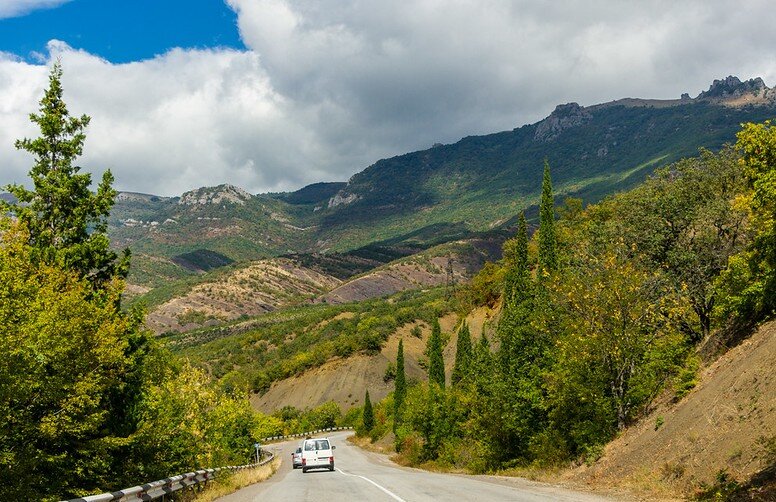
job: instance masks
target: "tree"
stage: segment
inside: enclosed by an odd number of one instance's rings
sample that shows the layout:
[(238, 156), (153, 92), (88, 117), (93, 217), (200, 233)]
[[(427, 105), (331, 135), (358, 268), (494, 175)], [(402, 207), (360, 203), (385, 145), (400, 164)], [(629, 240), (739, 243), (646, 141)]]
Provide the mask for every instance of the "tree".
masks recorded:
[(535, 285), (532, 280), (528, 266), (528, 243), (525, 217), (521, 215), (518, 231), (509, 248), (510, 253), (505, 256), (506, 264), (509, 268), (505, 277), (504, 304), (497, 331), (500, 343), (496, 359), (498, 363), (494, 394), (499, 397), (491, 404), (501, 418), (501, 427), (492, 431), (496, 436), (491, 441), (504, 446), (496, 452), (499, 459), (504, 461), (515, 456), (526, 456), (530, 438), (540, 427), (543, 420), (541, 382), (541, 373), (544, 368), (545, 341), (531, 322), (537, 314), (535, 307)]
[[(734, 288), (734, 305), (740, 317), (748, 317), (753, 321), (776, 314), (776, 297), (773, 293), (776, 289), (776, 125), (768, 121), (761, 124), (745, 124), (737, 136), (736, 146), (743, 155), (740, 162), (744, 169), (748, 184), (752, 191), (748, 205), (752, 208), (753, 224), (756, 234), (755, 239), (746, 256), (739, 257), (738, 261), (747, 261), (746, 274), (736, 281), (728, 277), (728, 282), (739, 282), (739, 286)], [(745, 268), (738, 264), (739, 269)]]
[(365, 396), (364, 406), (362, 419), (364, 428), (367, 432), (371, 432), (375, 424), (375, 420), (373, 408), (370, 399), (368, 390), (367, 389)]
[(400, 339), (398, 347), (396, 362), (396, 372), (394, 398), (394, 433), (397, 429), (402, 420), (402, 413), (407, 390), (406, 387), (406, 380), (403, 345), (403, 339)]
[(472, 341), (468, 324), (464, 321), (458, 333), (455, 362), (451, 378), (451, 384), (455, 385), (463, 380), (467, 379), (471, 371), (472, 349)]
[(126, 277), (129, 264), (129, 251), (125, 250), (121, 260), (110, 248), (107, 233), (107, 218), (113, 205), (116, 192), (112, 187), (113, 177), (109, 170), (105, 172), (95, 194), (90, 191), (91, 174), (79, 172), (81, 168), (73, 164), (76, 158), (82, 154), (86, 128), (90, 121), (89, 116), (71, 117), (63, 100), (62, 66), (57, 61), (49, 74), (49, 86), (40, 102), (39, 114), (30, 114), (30, 120), (39, 126), (41, 135), (37, 138), (17, 140), (15, 147), (33, 154), (35, 162), (29, 173), (34, 186), (33, 191), (15, 183), (4, 188), (18, 199), (12, 203), (0, 201), (0, 211), (13, 213), (29, 230), (29, 243), (43, 259), (51, 263), (58, 263), (86, 278), (96, 288), (102, 288), (113, 277)]
[(426, 351), (429, 359), (429, 365), (428, 374), (430, 383), (439, 385), (441, 388), (445, 388), (445, 375), (441, 334), (441, 328), (437, 319), (433, 319), (432, 332), (428, 342)]
[(108, 284), (102, 295), (94, 295), (89, 283), (72, 272), (41, 262), (35, 258), (35, 249), (29, 246), (30, 235), (20, 222), (4, 229), (0, 243), (0, 470), (4, 473), (0, 486), (0, 500), (36, 500), (85, 494), (85, 490), (113, 482), (109, 477), (115, 448), (123, 441), (108, 426), (111, 416), (110, 396), (114, 388), (123, 385), (129, 366), (126, 354), (129, 334), (136, 328), (131, 320), (117, 313), (113, 305), (122, 292), (118, 284)]
[(540, 223), (538, 240), (539, 254), (539, 273), (540, 277), (553, 272), (557, 270), (558, 266), (557, 245), (557, 237), (555, 231), (555, 212), (554, 201), (549, 162), (545, 159), (544, 171), (540, 204)]
[[(588, 435), (595, 428), (598, 442), (608, 440), (614, 429), (621, 430), (658, 395), (667, 380), (682, 363), (687, 349), (686, 339), (678, 330), (678, 320), (689, 307), (660, 278), (659, 272), (641, 270), (633, 261), (625, 261), (622, 254), (613, 251), (603, 256), (590, 257), (584, 266), (570, 271), (552, 285), (553, 302), (557, 307), (555, 314), (560, 320), (560, 333), (556, 342), (557, 357), (553, 374), (547, 379), (550, 384), (551, 416), (560, 428), (567, 427), (571, 434)], [(587, 428), (585, 433), (573, 430), (577, 426)]]
[[(638, 188), (603, 202), (598, 212), (615, 219), (600, 227), (602, 231), (596, 237), (606, 246), (621, 240), (627, 245), (629, 254), (633, 255), (648, 268), (664, 270), (677, 294), (686, 296), (692, 305), (693, 313), (683, 324), (683, 329), (695, 343), (706, 337), (712, 331), (712, 315), (719, 296), (714, 284), (717, 277), (727, 268), (730, 257), (742, 250), (750, 240), (747, 211), (732, 202), (746, 191), (744, 175), (739, 164), (739, 154), (731, 148), (724, 148), (717, 154), (702, 149), (698, 157), (685, 159), (658, 170)], [(601, 222), (590, 221), (597, 226)]]

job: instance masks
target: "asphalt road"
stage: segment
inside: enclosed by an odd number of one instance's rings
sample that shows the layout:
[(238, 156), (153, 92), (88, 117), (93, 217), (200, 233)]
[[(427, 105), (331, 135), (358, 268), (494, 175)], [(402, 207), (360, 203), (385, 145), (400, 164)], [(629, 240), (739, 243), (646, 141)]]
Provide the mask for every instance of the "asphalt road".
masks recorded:
[(614, 499), (591, 494), (571, 491), (554, 486), (516, 478), (443, 474), (401, 467), (391, 462), (386, 456), (364, 451), (345, 441), (352, 431), (334, 433), (328, 436), (336, 447), (335, 454), (335, 471), (313, 470), (306, 473), (291, 468), (291, 452), (298, 446), (298, 440), (270, 445), (283, 460), (281, 467), (273, 477), (266, 481), (245, 488), (218, 500), (224, 502), (283, 501), (295, 502), (308, 501), (324, 502), (373, 501), (402, 502), (439, 501), (530, 501), (610, 501)]

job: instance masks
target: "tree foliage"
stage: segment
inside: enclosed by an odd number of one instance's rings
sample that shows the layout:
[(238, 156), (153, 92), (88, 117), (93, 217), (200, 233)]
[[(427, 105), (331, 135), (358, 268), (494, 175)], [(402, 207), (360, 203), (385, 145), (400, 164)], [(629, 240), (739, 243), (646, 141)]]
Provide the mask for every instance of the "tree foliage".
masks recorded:
[(35, 162), (29, 173), (34, 186), (32, 191), (19, 184), (4, 187), (18, 199), (13, 203), (0, 201), (0, 210), (12, 212), (29, 230), (29, 242), (43, 258), (73, 270), (97, 287), (107, 283), (115, 276), (126, 277), (129, 264), (128, 249), (120, 260), (111, 249), (107, 234), (107, 219), (117, 191), (112, 188), (113, 178), (109, 170), (105, 172), (95, 194), (90, 191), (91, 174), (79, 172), (80, 168), (73, 163), (82, 154), (86, 128), (90, 121), (89, 116), (71, 117), (63, 99), (62, 66), (56, 62), (49, 76), (49, 86), (40, 102), (39, 113), (30, 115), (30, 120), (40, 128), (40, 137), (33, 139), (25, 138), (16, 142), (16, 147), (32, 154)]
[(57, 63), (50, 74), (50, 84), (41, 103), (40, 113), (30, 117), (41, 128), (41, 138), (17, 141), (17, 146), (34, 154), (36, 163), (30, 172), (35, 190), (16, 185), (8, 187), (19, 200), (0, 209), (16, 218), (0, 217), (0, 472), (0, 500), (57, 500), (113, 490), (207, 466), (249, 462), (253, 443), (277, 426), (273, 419), (254, 413), (244, 397), (228, 395), (210, 383), (205, 373), (181, 362), (158, 347), (141, 327), (142, 315), (136, 311), (125, 313), (119, 308), (128, 256), (121, 260), (109, 249), (105, 222), (114, 198), (111, 173), (106, 173), (95, 194), (89, 191), (90, 177), (72, 163), (81, 154), (88, 117), (71, 118), (62, 99), (61, 68)]
[(473, 287), (481, 291), (502, 291), (496, 353), (492, 354), (484, 332), (473, 350), (470, 379), (454, 378), (455, 385), (447, 390), (433, 384), (409, 391), (406, 407), (406, 422), (396, 435), (403, 456), (411, 462), (431, 461), (479, 471), (526, 463), (559, 464), (574, 459), (595, 460), (606, 442), (649, 411), (656, 396), (675, 383), (677, 396), (693, 384), (699, 363), (694, 349), (725, 322), (725, 315), (758, 320), (773, 314), (774, 256), (776, 192), (773, 181), (776, 130), (768, 124), (744, 126), (735, 149), (725, 148), (717, 153), (701, 151), (699, 155), (658, 170), (640, 186), (583, 209), (580, 201), (569, 200), (555, 222), (548, 168), (540, 208), (540, 229), (529, 241), (524, 218), (519, 218), (517, 235), (505, 242), (502, 262), (492, 265)]
[(539, 209), (540, 213), (540, 222), (538, 240), (539, 256), (539, 272), (540, 276), (554, 272), (558, 267), (558, 261), (557, 238), (555, 230), (555, 212), (554, 199), (550, 171), (549, 162), (545, 159), (540, 205)]
[(399, 340), (396, 362), (396, 372), (394, 396), (394, 408), (393, 412), (394, 420), (394, 433), (402, 420), (403, 411), (407, 390), (407, 386), (405, 369), (403, 343), (403, 339)]
[(368, 390), (367, 390), (365, 394), (363, 413), (362, 418), (363, 426), (366, 432), (371, 432), (375, 425), (375, 417)]
[(471, 369), (473, 353), (471, 336), (468, 325), (464, 319), (458, 333), (458, 337), (456, 347), (456, 355), (453, 369), (451, 377), (451, 384), (454, 385), (465, 379), (469, 378), (471, 374)]
[(441, 332), (441, 328), (437, 319), (434, 319), (432, 326), (432, 331), (428, 341), (426, 351), (429, 362), (428, 373), (430, 382), (435, 384), (442, 388), (445, 388), (445, 374), (442, 343)]
[(740, 319), (756, 322), (764, 318), (773, 316), (776, 311), (776, 297), (773, 293), (776, 289), (776, 128), (769, 120), (761, 124), (745, 124), (738, 134), (736, 147), (741, 153), (740, 165), (745, 173), (747, 184), (750, 190), (740, 201), (740, 205), (751, 211), (752, 226), (755, 236), (750, 246), (734, 257), (730, 271), (722, 277), (721, 287), (729, 295), (722, 311), (727, 314), (734, 314)]

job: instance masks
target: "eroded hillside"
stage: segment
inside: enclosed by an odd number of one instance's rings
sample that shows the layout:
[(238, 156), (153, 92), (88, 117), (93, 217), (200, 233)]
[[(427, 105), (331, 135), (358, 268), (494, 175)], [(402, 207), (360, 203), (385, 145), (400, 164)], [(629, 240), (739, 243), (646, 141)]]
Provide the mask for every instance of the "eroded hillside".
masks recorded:
[[(727, 353), (701, 372), (698, 385), (678, 403), (662, 402), (647, 416), (609, 444), (600, 460), (590, 467), (582, 466), (569, 474), (570, 479), (587, 483), (653, 491), (656, 487), (666, 494), (684, 493), (689, 495), (702, 484), (713, 485), (719, 472), (727, 472), (733, 479), (745, 480), (769, 467), (775, 469), (773, 445), (776, 431), (776, 321), (763, 326), (747, 340)], [(776, 495), (776, 480), (771, 478), (772, 495)]]

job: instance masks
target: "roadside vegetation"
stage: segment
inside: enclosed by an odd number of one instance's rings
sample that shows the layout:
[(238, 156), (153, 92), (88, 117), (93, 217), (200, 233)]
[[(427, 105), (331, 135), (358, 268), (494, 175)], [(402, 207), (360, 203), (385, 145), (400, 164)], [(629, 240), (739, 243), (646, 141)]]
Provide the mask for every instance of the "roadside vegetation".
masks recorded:
[(106, 222), (116, 194), (110, 172), (106, 172), (94, 193), (90, 192), (91, 177), (73, 164), (82, 151), (89, 117), (71, 118), (62, 99), (61, 68), (56, 64), (38, 112), (30, 117), (40, 128), (40, 138), (19, 140), (15, 146), (32, 154), (35, 161), (30, 173), (34, 190), (16, 184), (7, 188), (18, 201), (0, 203), (0, 370), (0, 500), (57, 500), (119, 489), (204, 467), (250, 463), (253, 442), (272, 433), (272, 419), (252, 411), (245, 396), (210, 385), (208, 375), (163, 348), (142, 326), (143, 311), (122, 309), (120, 301), (129, 265), (129, 253), (118, 254), (110, 249)]
[[(486, 267), (461, 294), (465, 305), (500, 305), (501, 313), (493, 348), (487, 339), (471, 340), (466, 324), (459, 324), (457, 351), (452, 381), (444, 382), (434, 365), (428, 365), (429, 381), (401, 388), (373, 407), (374, 422), (369, 428), (362, 418), (358, 434), (377, 441), (393, 432), (397, 459), (402, 463), (484, 472), (515, 468), (548, 468), (598, 460), (606, 443), (651, 410), (656, 398), (667, 391), (680, 401), (695, 385), (701, 357), (714, 358), (708, 347), (726, 347), (745, 338), (757, 324), (776, 315), (776, 127), (768, 123), (743, 125), (735, 145), (714, 153), (707, 151), (660, 169), (639, 187), (584, 208), (579, 200), (567, 199), (562, 207), (555, 208), (548, 165), (545, 171), (538, 227), (530, 238), (526, 220), (521, 218), (516, 236), (505, 243), (503, 261)], [(738, 490), (740, 486), (725, 473), (706, 493)], [(429, 361), (441, 356), (441, 349), (431, 338), (428, 347)]]
[[(61, 67), (55, 65), (38, 114), (30, 116), (42, 131), (39, 139), (18, 141), (17, 147), (33, 154), (32, 190), (16, 185), (7, 187), (17, 202), (0, 202), (0, 461), (2, 500), (55, 500), (113, 490), (198, 468), (251, 462), (252, 444), (264, 437), (352, 424), (364, 439), (392, 442), (401, 463), (482, 472), (519, 468), (543, 468), (595, 461), (612, 438), (648, 413), (659, 395), (669, 392), (678, 401), (691, 392), (704, 358), (714, 358), (714, 349), (736, 343), (776, 312), (776, 128), (770, 122), (743, 125), (735, 145), (682, 160), (660, 169), (638, 187), (585, 208), (581, 200), (570, 198), (556, 207), (549, 164), (545, 161), (536, 228), (520, 214), (516, 234), (503, 245), (503, 260), (485, 266), (469, 285), (449, 285), (342, 305), (306, 304), (201, 330), (155, 338), (142, 327), (144, 311), (120, 302), (130, 265), (130, 252), (117, 253), (108, 246), (107, 219), (116, 194), (108, 171), (92, 194), (90, 177), (72, 163), (82, 152), (88, 117), (71, 118), (62, 100)], [(304, 411), (287, 405), (269, 416), (252, 411), (247, 395), (266, 391), (272, 383), (355, 353), (376, 354), (399, 328), (420, 321), (432, 328), (422, 366), (429, 372), (426, 383), (406, 379), (402, 342), (384, 381), (395, 381), (395, 391), (376, 403), (365, 393), (365, 406), (344, 411), (333, 401)], [(456, 354), (451, 380), (446, 379), (443, 350), (453, 334), (441, 332), (439, 317), (454, 311), (464, 318), (473, 308), (486, 305), (501, 310), (494, 338), (473, 337), (463, 320), (456, 328)], [(377, 227), (370, 207), (337, 245), (399, 235), (407, 220), (391, 214)], [(490, 220), (503, 217), (505, 201), (490, 213), (482, 211), (483, 192), (476, 192), (476, 201), (458, 207), (461, 217)], [(743, 485), (723, 472), (702, 496), (740, 492)], [(343, 273), (372, 269), (382, 258), (369, 261), (321, 262)], [(231, 245), (262, 257), (273, 251), (237, 238)], [(494, 138), (464, 140), (454, 148), (475, 152)], [(272, 199), (244, 209), (246, 219), (282, 202)], [(387, 177), (412, 157), (383, 161)], [(419, 213), (425, 220), (412, 227), (437, 224), (438, 213)], [(606, 186), (633, 186), (627, 177), (608, 180)], [(451, 198), (440, 178), (434, 192)], [(159, 290), (154, 302), (176, 293)], [(538, 179), (524, 193), (537, 193)], [(498, 188), (515, 180), (500, 177)], [(600, 195), (593, 186), (585, 193)]]

